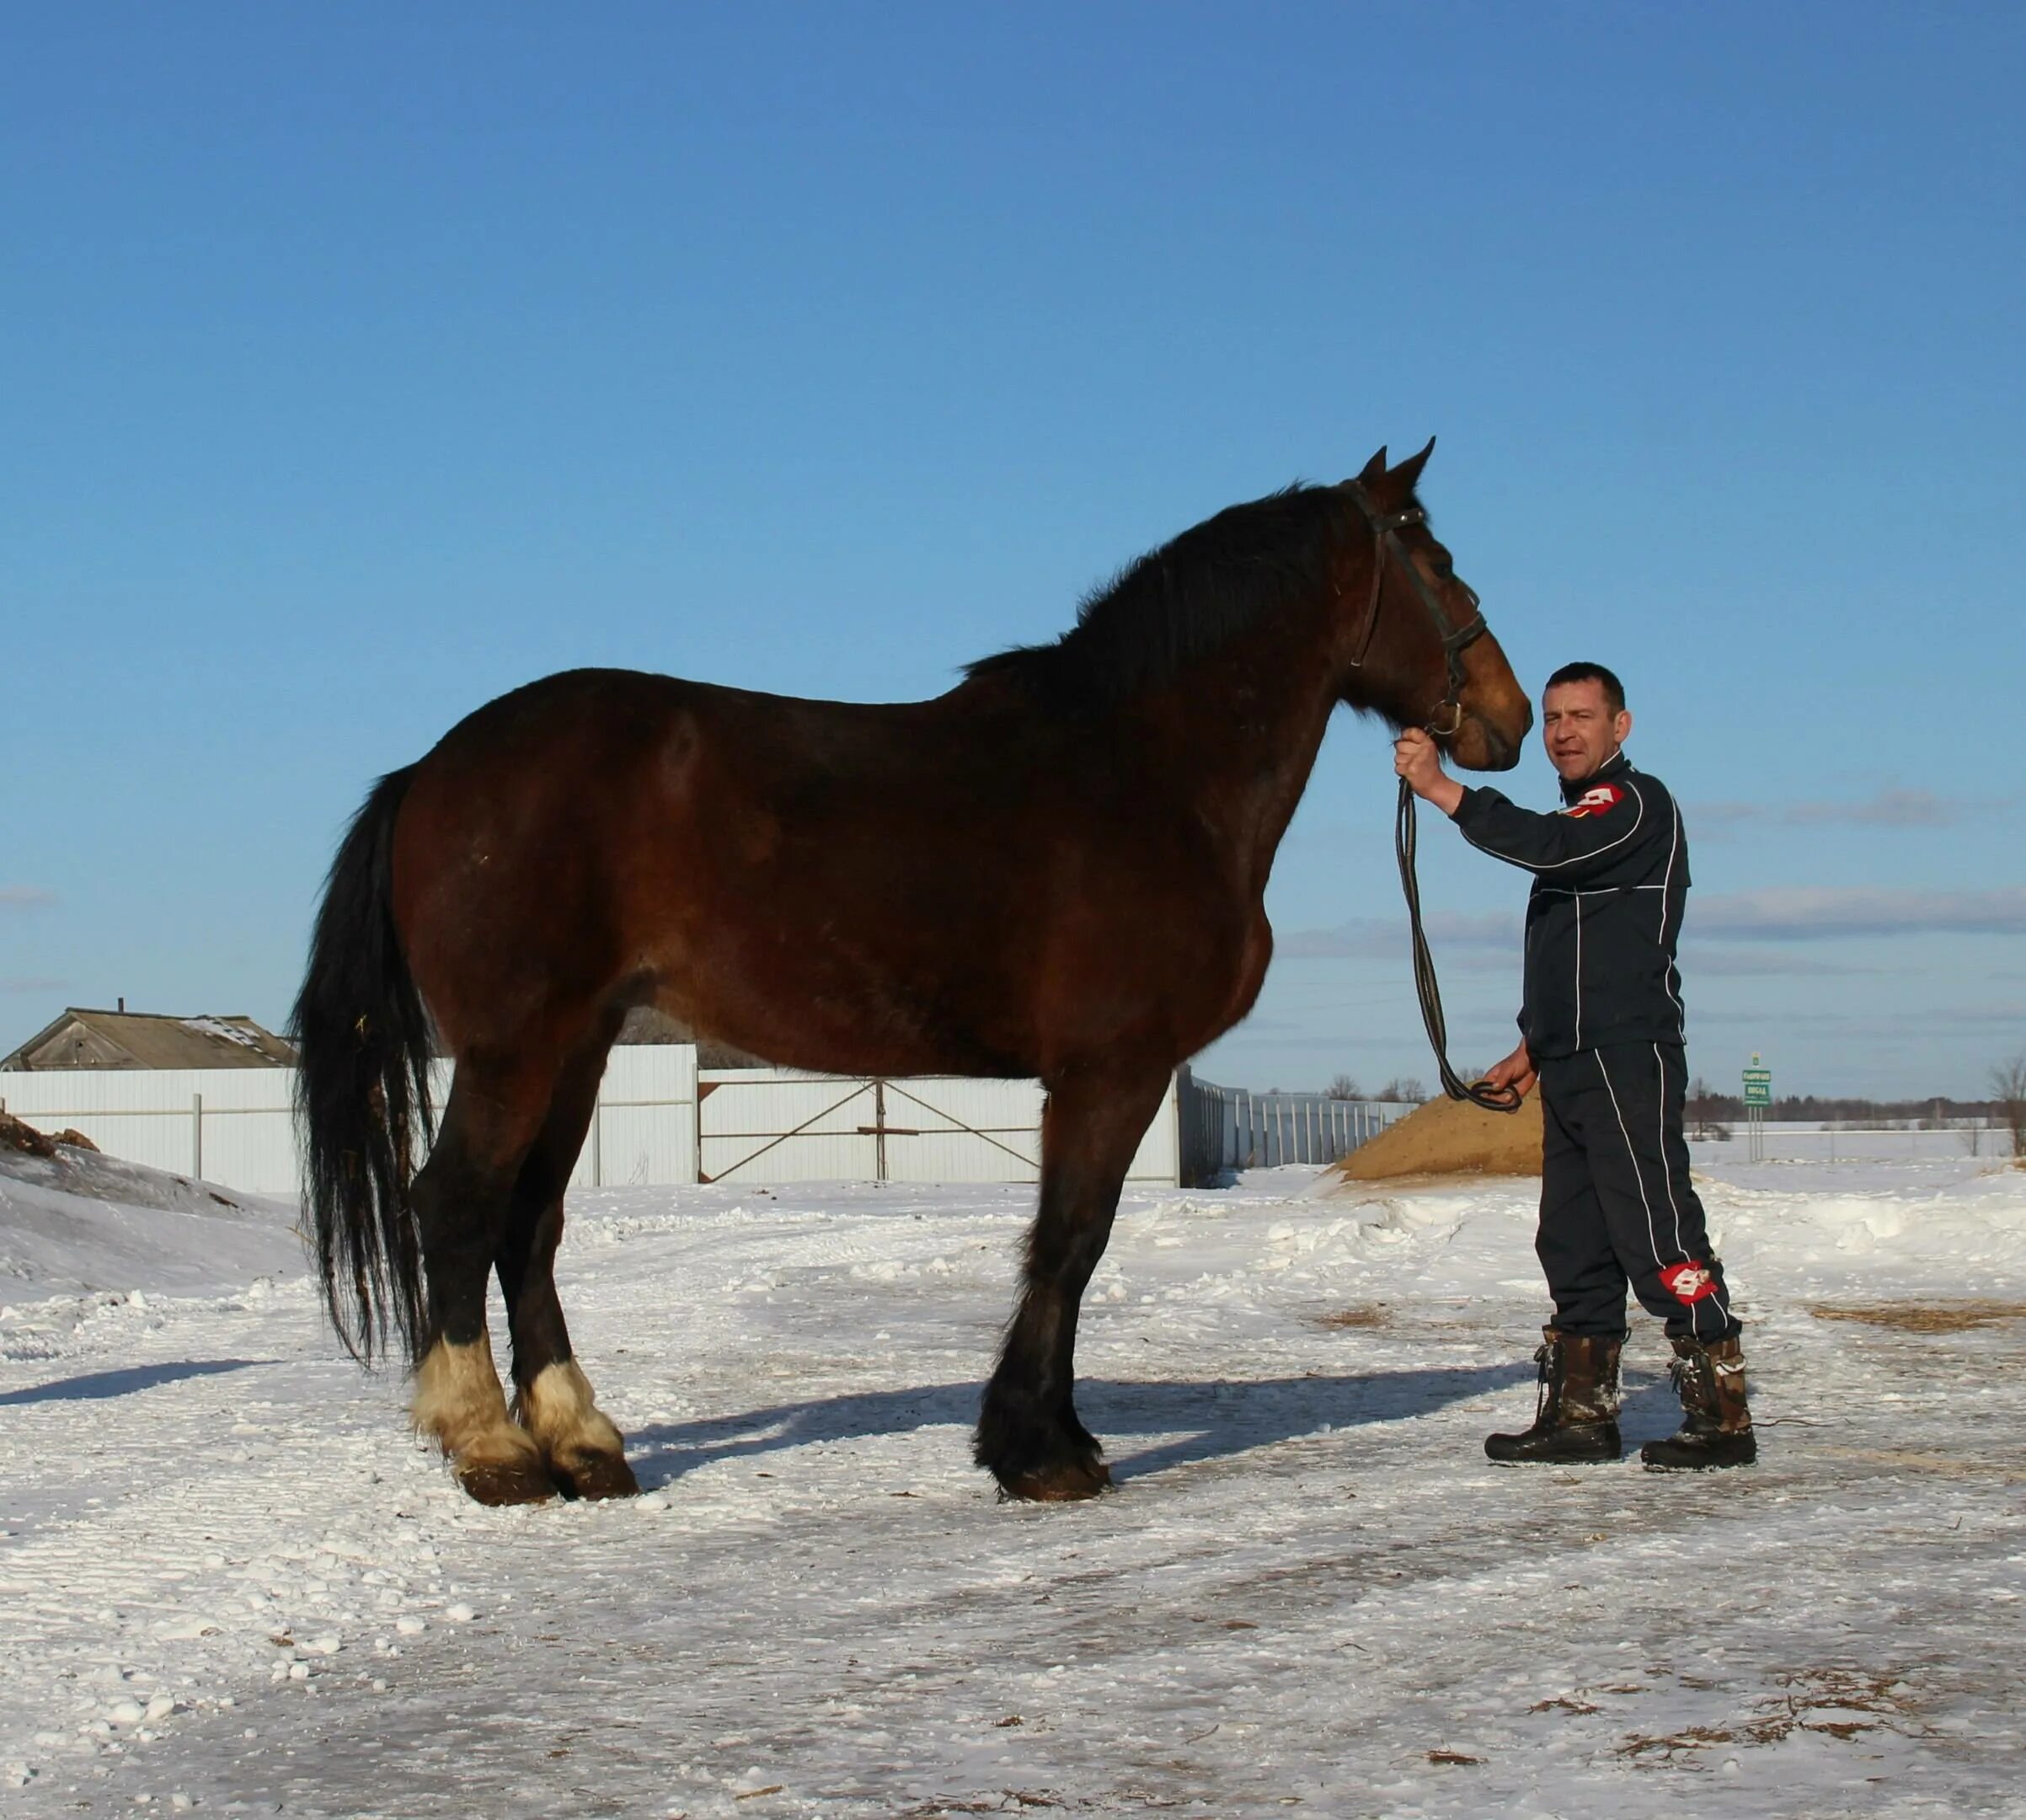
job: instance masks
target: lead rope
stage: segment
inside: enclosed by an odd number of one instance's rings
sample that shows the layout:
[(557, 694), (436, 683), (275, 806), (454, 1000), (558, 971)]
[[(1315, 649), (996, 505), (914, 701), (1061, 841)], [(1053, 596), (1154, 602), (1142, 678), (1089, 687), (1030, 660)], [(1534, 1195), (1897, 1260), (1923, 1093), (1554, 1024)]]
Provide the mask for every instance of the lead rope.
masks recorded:
[(1425, 1026), (1437, 1061), (1441, 1084), (1451, 1100), (1467, 1100), (1489, 1111), (1507, 1113), (1518, 1111), (1521, 1096), (1511, 1087), (1494, 1088), (1483, 1082), (1467, 1083), (1456, 1073), (1448, 1059), (1446, 1025), (1435, 972), (1424, 929), (1415, 861), (1418, 832), (1416, 799), (1404, 777), (1400, 781), (1395, 831), (1396, 854), (1410, 924), (1414, 982)]

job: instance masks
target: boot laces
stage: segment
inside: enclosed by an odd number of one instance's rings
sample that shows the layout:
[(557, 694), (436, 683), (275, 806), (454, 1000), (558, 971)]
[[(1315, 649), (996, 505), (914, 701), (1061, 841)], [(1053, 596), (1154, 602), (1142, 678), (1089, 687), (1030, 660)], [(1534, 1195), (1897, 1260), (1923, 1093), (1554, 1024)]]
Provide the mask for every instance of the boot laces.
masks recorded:
[(1717, 1361), (1701, 1350), (1687, 1357), (1677, 1356), (1669, 1362), (1673, 1384), (1684, 1411), (1684, 1432), (1713, 1433), (1720, 1430), (1722, 1423)]
[(1537, 1427), (1545, 1416), (1555, 1386), (1554, 1367), (1556, 1357), (1554, 1346), (1544, 1341), (1533, 1355), (1538, 1369), (1538, 1382), (1535, 1423)]

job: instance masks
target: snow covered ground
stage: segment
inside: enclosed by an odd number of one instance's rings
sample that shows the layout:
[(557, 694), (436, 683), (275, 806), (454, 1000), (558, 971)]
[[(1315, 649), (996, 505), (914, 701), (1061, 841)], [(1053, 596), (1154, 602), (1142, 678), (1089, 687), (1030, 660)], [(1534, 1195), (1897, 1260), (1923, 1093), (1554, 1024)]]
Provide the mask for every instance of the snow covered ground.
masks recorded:
[[(605, 1191), (577, 1197), (562, 1264), (579, 1351), (628, 1441), (647, 1495), (628, 1505), (482, 1511), (404, 1432), (398, 1379), (361, 1375), (324, 1332), (283, 1209), (108, 1168), (86, 1180), (9, 1160), (0, 1191), (0, 1807), (22, 1815), (179, 1810), (329, 1815), (926, 1816), (997, 1812), (1489, 1816), (1890, 1815), (2026, 1812), (2018, 1664), (2026, 1660), (2026, 1175), (1969, 1159), (1751, 1167), (1709, 1153), (1705, 1193), (1749, 1329), (1762, 1464), (1708, 1478), (1490, 1468), (1480, 1437), (1530, 1415), (1539, 1290), (1526, 1185), (1483, 1182), (1327, 1197), (1307, 1170), (1254, 1175), (1231, 1191), (1133, 1193), (1085, 1317), (1082, 1412), (1108, 1442), (1119, 1494), (1079, 1507), (999, 1506), (967, 1459), (967, 1427), (1009, 1294), (1029, 1190), (828, 1187)], [(1661, 1341), (1643, 1320), (1628, 1351), (1629, 1441), (1672, 1427)]]

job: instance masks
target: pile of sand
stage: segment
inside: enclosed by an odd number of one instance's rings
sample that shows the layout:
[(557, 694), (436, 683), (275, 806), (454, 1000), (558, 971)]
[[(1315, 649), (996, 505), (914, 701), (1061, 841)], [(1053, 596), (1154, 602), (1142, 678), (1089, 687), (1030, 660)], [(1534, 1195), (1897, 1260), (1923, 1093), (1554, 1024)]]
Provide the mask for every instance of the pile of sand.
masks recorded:
[(1349, 1180), (1366, 1181), (1416, 1175), (1475, 1173), (1506, 1175), (1538, 1175), (1542, 1171), (1542, 1119), (1537, 1089), (1512, 1114), (1488, 1111), (1467, 1101), (1435, 1100), (1344, 1156), (1334, 1169)]

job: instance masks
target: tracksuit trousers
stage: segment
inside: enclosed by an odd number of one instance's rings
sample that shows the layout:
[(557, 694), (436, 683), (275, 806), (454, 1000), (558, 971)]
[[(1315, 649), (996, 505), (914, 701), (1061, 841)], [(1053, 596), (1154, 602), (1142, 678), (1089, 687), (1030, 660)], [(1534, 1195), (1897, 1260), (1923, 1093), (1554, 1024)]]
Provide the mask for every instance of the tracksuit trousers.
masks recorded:
[(1537, 1062), (1544, 1128), (1542, 1202), (1537, 1250), (1555, 1303), (1555, 1328), (1569, 1336), (1617, 1337), (1626, 1334), (1628, 1285), (1646, 1309), (1665, 1320), (1667, 1335), (1713, 1341), (1739, 1332), (1719, 1263), (1711, 1250), (1703, 1207), (1692, 1187), (1682, 1123), (1687, 1078), (1681, 1045), (1633, 1043), (1604, 1046)]

